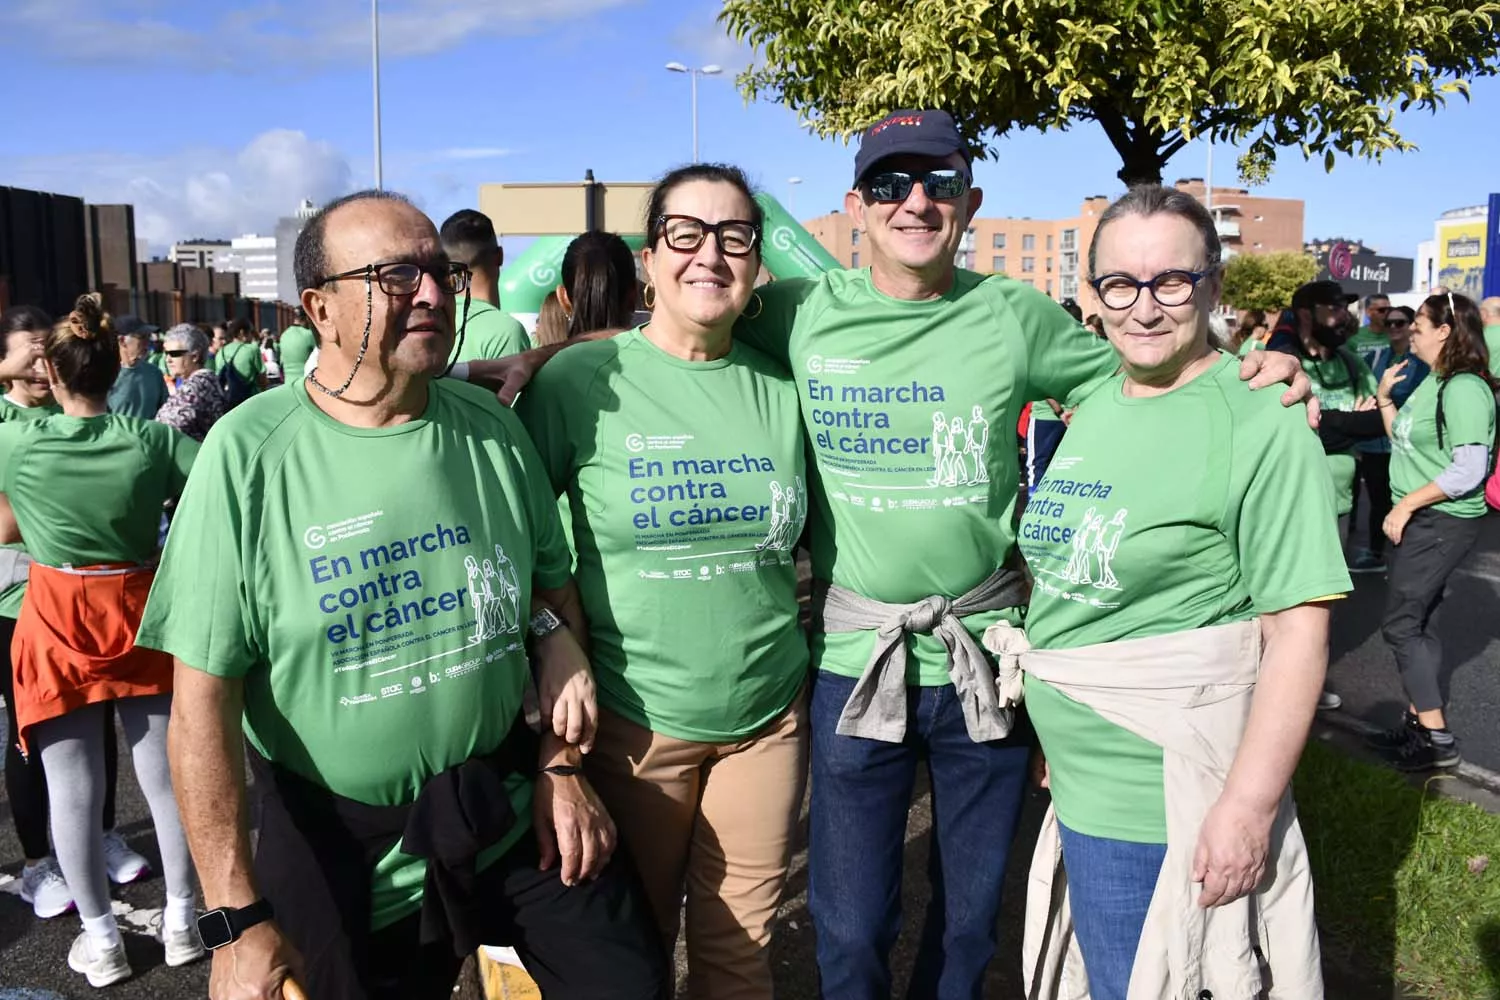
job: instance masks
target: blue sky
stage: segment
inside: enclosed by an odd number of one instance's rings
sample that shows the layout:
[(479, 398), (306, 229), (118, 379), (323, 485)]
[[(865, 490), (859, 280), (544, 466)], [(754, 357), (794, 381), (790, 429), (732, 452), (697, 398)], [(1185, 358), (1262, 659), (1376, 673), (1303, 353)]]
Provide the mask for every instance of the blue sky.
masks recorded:
[[(221, 0), (193, 5), (159, 0), (6, 0), (0, 8), (0, 45), (12, 83), (0, 148), (0, 183), (81, 195), (95, 202), (130, 201), (137, 205), (137, 232), (159, 250), (177, 238), (267, 231), (303, 197), (321, 200), (372, 181), (368, 8), (361, 0)], [(719, 3), (702, 0), (384, 0), (382, 77), (385, 185), (412, 195), (436, 219), (474, 203), (483, 182), (577, 180), (591, 167), (600, 180), (644, 180), (691, 157), (689, 82), (663, 68), (668, 61), (741, 67), (750, 58), (714, 24)], [(1357, 236), (1388, 253), (1411, 256), (1441, 210), (1480, 203), (1500, 184), (1500, 80), (1476, 82), (1471, 103), (1457, 102), (1440, 114), (1409, 113), (1398, 124), (1421, 151), (1372, 163), (1341, 158), (1332, 174), (1287, 150), (1263, 194), (1307, 200), (1306, 236)], [(702, 158), (736, 162), (804, 218), (838, 208), (850, 178), (853, 148), (804, 134), (790, 110), (763, 103), (747, 106), (727, 75), (699, 83)], [(1021, 133), (999, 144), (997, 158), (977, 167), (987, 215), (1073, 216), (1085, 195), (1118, 193), (1117, 157), (1096, 126), (1081, 125), (1065, 133)], [(1194, 144), (1169, 162), (1165, 179), (1204, 175), (1205, 147)], [(1235, 184), (1233, 150), (1215, 152), (1215, 181)]]

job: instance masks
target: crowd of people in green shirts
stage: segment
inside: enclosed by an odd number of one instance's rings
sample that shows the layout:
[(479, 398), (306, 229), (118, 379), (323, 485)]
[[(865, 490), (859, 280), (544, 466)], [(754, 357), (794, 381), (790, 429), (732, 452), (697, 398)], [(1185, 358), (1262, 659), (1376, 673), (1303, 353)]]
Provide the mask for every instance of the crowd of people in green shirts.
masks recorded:
[[(151, 331), (84, 300), (60, 323), (34, 320), (0, 358), (8, 407), (49, 410), (0, 423), (0, 533), (21, 598), (12, 651), (11, 731), (46, 775), (57, 874), (83, 922), (68, 964), (98, 987), (132, 974), (108, 902), (104, 704), (115, 703), (152, 810), (168, 891), (159, 935), (170, 966), (212, 955), (214, 997), (279, 997), (294, 979), (320, 998), (447, 997), (461, 958), (479, 944), (514, 946), (549, 997), (645, 999), (672, 995), (671, 957), (685, 917), (689, 993), (696, 1000), (770, 1000), (771, 944), (807, 789), (809, 903), (822, 996), (863, 1000), (890, 997), (907, 819), (921, 769), (933, 795), (931, 890), (911, 991), (947, 1000), (982, 994), (1009, 852), (1029, 786), (1051, 790), (1032, 864), (1023, 951), (1028, 996), (1158, 996), (1323, 995), (1310, 877), (1289, 783), (1316, 710), (1327, 707), (1328, 621), (1358, 573), (1391, 559), (1385, 632), (1412, 705), (1380, 743), (1398, 766), (1426, 770), (1458, 761), (1436, 680), (1442, 653), (1430, 617), (1477, 536), (1494, 449), (1495, 398), (1480, 304), (1445, 292), (1405, 316), (1369, 303), (1370, 333), (1351, 343), (1350, 299), (1335, 282), (1310, 282), (1242, 360), (1213, 335), (1224, 257), (1212, 216), (1189, 194), (1135, 187), (1102, 214), (1087, 259), (1100, 333), (1024, 282), (957, 269), (954, 254), (981, 202), (968, 145), (943, 110), (894, 112), (862, 134), (845, 207), (870, 246), (870, 267), (757, 286), (766, 223), (742, 170), (702, 163), (668, 172), (648, 198), (640, 273), (619, 236), (586, 233), (567, 251), (556, 296), (562, 334), (537, 347), (497, 299), (502, 254), (490, 219), (466, 210), (437, 225), (390, 191), (349, 194), (308, 220), (294, 255), (304, 317), (269, 358), (247, 325), (165, 331), (166, 377), (147, 355)], [(1026, 400), (1057, 400), (1066, 428), (1023, 492), (1015, 428)], [(1388, 466), (1390, 506), (1378, 518), (1384, 542), (1345, 559), (1340, 519), (1351, 515), (1358, 469), (1374, 504)], [(811, 630), (799, 620), (797, 550), (811, 556)], [(1391, 353), (1378, 375), (1361, 356), (1384, 337)]]

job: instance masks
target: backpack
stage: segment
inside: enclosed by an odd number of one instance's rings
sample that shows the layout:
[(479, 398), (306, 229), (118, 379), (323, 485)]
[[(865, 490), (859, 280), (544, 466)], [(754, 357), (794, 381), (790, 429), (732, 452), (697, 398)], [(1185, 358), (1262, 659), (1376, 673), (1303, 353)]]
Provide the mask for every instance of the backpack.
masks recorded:
[(227, 408), (231, 409), (250, 398), (254, 391), (253, 386), (233, 367), (233, 357), (239, 356), (239, 351), (231, 358), (229, 351), (231, 346), (244, 348), (245, 344), (237, 342), (232, 345), (227, 345), (219, 354), (218, 380), (227, 400)]
[[(1484, 482), (1484, 495), (1487, 505), (1494, 510), (1500, 510), (1500, 464), (1497, 464), (1497, 450), (1493, 441), (1490, 448), (1490, 468)], [(1439, 382), (1436, 410), (1437, 431), (1439, 450), (1444, 449), (1445, 414), (1442, 399), (1450, 380), (1444, 379)], [(1497, 392), (1497, 429), (1500, 429), (1500, 392)]]

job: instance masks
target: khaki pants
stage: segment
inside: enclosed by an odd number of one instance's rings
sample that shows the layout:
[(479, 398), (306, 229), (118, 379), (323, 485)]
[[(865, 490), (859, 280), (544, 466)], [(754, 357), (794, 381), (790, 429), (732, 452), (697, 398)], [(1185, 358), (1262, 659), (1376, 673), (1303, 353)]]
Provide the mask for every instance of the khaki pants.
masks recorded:
[(595, 749), (585, 758), (588, 778), (605, 803), (637, 867), (668, 952), (675, 946), (685, 884), (689, 996), (695, 1000), (771, 1000), (773, 993), (769, 942), (791, 855), (807, 774), (808, 736), (805, 691), (786, 712), (749, 739), (720, 745), (686, 741), (659, 734), (602, 709)]

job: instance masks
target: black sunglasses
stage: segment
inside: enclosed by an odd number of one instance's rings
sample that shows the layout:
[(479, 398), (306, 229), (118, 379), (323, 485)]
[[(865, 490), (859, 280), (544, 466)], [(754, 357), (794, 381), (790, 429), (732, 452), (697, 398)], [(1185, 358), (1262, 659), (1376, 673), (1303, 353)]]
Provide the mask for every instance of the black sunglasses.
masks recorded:
[(1404, 319), (1388, 319), (1386, 324), (1388, 328), (1404, 328), (1410, 326), (1410, 321)]
[(879, 202), (904, 202), (909, 196), (915, 184), (920, 181), (928, 198), (934, 200), (950, 200), (960, 197), (968, 191), (971, 181), (966, 172), (956, 169), (947, 168), (914, 173), (897, 171), (885, 171), (867, 176), (862, 182), (862, 186), (873, 200)]
[(187, 355), (191, 353), (188, 349), (167, 349), (162, 352), (169, 358), (179, 358)]
[(385, 293), (392, 296), (414, 295), (420, 287), (423, 274), (430, 274), (444, 294), (455, 295), (467, 290), (471, 270), (464, 264), (445, 261), (427, 265), (405, 262), (375, 264), (325, 277), (315, 282), (314, 287), (349, 278), (373, 278)]
[(701, 248), (710, 233), (714, 235), (721, 253), (730, 257), (745, 257), (752, 253), (761, 239), (761, 230), (752, 221), (727, 219), (713, 225), (691, 215), (660, 215), (657, 220), (658, 235), (665, 241), (669, 249), (684, 253), (693, 253)]

